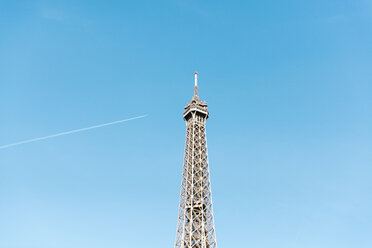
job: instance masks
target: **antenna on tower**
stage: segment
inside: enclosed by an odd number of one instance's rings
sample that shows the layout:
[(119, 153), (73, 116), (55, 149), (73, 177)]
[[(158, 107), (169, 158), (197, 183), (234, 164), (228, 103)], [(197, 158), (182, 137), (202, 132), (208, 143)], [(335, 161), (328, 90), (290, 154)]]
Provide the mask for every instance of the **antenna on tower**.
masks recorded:
[(198, 72), (194, 72), (195, 79), (194, 94), (196, 97), (198, 94), (198, 89), (197, 80), (197, 76), (200, 74)]

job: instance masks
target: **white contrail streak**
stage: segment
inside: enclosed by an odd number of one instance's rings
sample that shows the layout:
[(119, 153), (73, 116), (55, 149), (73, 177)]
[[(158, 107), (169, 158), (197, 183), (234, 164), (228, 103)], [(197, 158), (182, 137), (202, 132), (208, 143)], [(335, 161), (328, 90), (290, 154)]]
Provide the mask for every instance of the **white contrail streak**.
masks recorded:
[(148, 115), (144, 115), (140, 116), (134, 117), (128, 119), (120, 120), (103, 124), (93, 126), (79, 129), (68, 131), (60, 133), (42, 137), (32, 139), (18, 142), (16, 143), (0, 146), (0, 149), (3, 149), (15, 146), (33, 142), (43, 140), (52, 138), (65, 135), (71, 134), (88, 130), (102, 127), (116, 124), (129, 121), (146, 117)]

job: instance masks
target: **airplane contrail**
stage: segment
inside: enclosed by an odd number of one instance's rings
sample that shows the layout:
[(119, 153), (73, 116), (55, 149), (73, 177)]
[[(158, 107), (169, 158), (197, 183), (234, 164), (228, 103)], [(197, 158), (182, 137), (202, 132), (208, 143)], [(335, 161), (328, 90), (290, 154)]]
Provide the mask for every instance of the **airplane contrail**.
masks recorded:
[(83, 128), (78, 129), (64, 132), (47, 136), (31, 139), (22, 141), (15, 143), (4, 145), (0, 146), (0, 149), (3, 149), (15, 146), (33, 142), (43, 140), (52, 138), (65, 135), (71, 134), (88, 130), (102, 127), (116, 124), (129, 121), (146, 117), (148, 115), (143, 115), (139, 116), (126, 119), (116, 121), (103, 124), (101, 124), (89, 127)]

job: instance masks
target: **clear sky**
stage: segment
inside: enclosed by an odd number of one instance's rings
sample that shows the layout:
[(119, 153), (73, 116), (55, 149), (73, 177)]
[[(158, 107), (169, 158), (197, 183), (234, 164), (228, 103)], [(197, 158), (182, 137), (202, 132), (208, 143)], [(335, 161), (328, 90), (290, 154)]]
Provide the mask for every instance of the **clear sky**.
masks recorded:
[(368, 248), (372, 247), (372, 0), (301, 0), (223, 1), (219, 0), (55, 1), (10, 1), (0, 0), (0, 145), (147, 114), (146, 118), (0, 150), (0, 248), (99, 248), (116, 247), (161, 248), (174, 246), (186, 124), (182, 119), (183, 108), (193, 95), (193, 71), (199, 71), (199, 96), (209, 104), (210, 116), (207, 125), (208, 143), (217, 238), (220, 248)]

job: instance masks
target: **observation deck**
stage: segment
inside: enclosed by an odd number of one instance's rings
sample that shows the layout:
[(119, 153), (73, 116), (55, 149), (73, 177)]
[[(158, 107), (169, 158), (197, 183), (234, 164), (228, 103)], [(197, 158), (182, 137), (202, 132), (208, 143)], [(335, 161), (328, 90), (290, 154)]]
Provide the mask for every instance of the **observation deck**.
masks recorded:
[(194, 96), (190, 102), (185, 106), (185, 110), (183, 114), (183, 118), (186, 122), (187, 121), (192, 117), (192, 113), (195, 113), (200, 116), (207, 119), (209, 115), (209, 113), (207, 107), (208, 106), (206, 102), (202, 101), (196, 96), (194, 94)]

